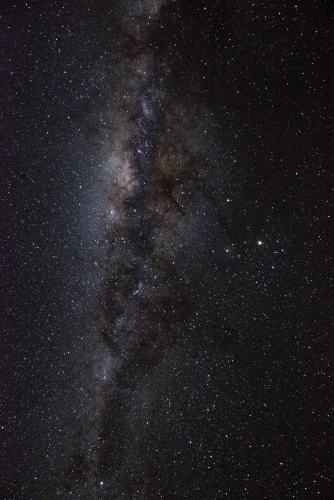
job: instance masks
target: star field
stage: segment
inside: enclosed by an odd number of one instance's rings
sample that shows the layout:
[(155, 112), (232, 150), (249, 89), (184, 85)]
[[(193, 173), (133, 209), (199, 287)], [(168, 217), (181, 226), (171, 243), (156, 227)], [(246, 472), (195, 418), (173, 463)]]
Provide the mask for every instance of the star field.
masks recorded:
[(3, 388), (1, 497), (9, 500), (37, 498), (114, 499), (331, 499), (332, 490), (332, 256), (332, 171), (330, 159), (332, 112), (330, 108), (331, 10), (329, 2), (280, 2), (151, 0), (52, 2), (2, 3), (1, 7), (2, 157), (1, 198), (3, 202), (2, 261)]

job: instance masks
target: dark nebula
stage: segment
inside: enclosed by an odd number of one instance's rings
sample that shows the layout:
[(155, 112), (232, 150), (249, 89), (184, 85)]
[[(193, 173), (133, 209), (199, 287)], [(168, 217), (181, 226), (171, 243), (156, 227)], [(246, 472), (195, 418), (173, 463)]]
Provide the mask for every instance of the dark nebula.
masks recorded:
[(2, 147), (3, 255), (3, 417), (1, 498), (15, 499), (231, 499), (331, 499), (333, 442), (331, 369), (332, 365), (332, 163), (330, 155), (331, 111), (332, 12), (329, 1), (268, 2), (185, 0), (60, 1), (1, 2)]

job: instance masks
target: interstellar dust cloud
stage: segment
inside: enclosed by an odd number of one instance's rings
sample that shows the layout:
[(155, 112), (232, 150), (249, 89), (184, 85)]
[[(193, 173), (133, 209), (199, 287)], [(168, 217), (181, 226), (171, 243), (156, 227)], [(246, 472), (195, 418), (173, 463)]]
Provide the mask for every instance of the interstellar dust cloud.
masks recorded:
[[(89, 307), (94, 320), (93, 356), (89, 362), (94, 386), (92, 400), (83, 419), (80, 442), (63, 474), (64, 498), (73, 494), (78, 498), (172, 498), (174, 493), (168, 491), (168, 482), (193, 481), (197, 470), (189, 471), (182, 455), (195, 463), (204, 438), (202, 422), (192, 425), (190, 415), (193, 405), (200, 407), (225, 396), (217, 396), (205, 374), (205, 358), (216, 356), (210, 349), (210, 340), (217, 334), (215, 322), (208, 311), (220, 290), (217, 271), (224, 258), (224, 249), (229, 242), (226, 224), (229, 215), (221, 201), (222, 179), (227, 179), (228, 166), (222, 152), (207, 139), (207, 131), (214, 141), (214, 113), (199, 99), (197, 87), (177, 91), (172, 57), (174, 30), (173, 23), (179, 24), (170, 2), (131, 2), (115, 11), (112, 37), (113, 66), (103, 72), (99, 100), (91, 106), (86, 118), (95, 153), (94, 160), (100, 183), (99, 197), (101, 248), (98, 265), (101, 269), (98, 291)], [(198, 441), (196, 454), (191, 450), (193, 441)]]

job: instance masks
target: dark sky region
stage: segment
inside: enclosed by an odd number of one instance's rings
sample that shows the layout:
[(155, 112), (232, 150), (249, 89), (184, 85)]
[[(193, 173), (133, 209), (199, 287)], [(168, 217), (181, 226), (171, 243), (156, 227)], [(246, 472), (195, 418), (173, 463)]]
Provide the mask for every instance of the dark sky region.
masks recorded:
[(333, 12), (330, 1), (164, 0), (79, 0), (75, 1), (5, 0), (0, 3), (1, 149), (1, 394), (1, 499), (165, 500), (266, 499), (328, 500), (332, 498), (333, 446), (332, 335), (333, 224), (332, 197)]

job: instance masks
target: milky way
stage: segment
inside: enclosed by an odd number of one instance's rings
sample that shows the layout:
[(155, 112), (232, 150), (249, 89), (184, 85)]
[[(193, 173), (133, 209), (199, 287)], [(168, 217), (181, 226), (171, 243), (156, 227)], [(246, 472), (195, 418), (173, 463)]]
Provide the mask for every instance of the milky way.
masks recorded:
[(329, 458), (330, 414), (329, 353), (331, 316), (330, 283), (330, 191), (332, 171), (329, 155), (328, 79), (329, 55), (329, 7), (315, 6), (312, 1), (295, 4), (229, 1), (131, 0), (108, 2), (78, 0), (77, 5), (36, 2), (22, 6), (3, 6), (4, 52), (10, 47), (2, 69), (8, 81), (3, 100), (11, 111), (4, 121), (4, 265), (5, 397), (7, 412), (4, 423), (4, 498), (116, 499), (297, 499), (330, 498), (331, 462)]
[[(100, 228), (104, 249), (98, 265), (104, 269), (93, 309), (100, 315), (97, 326), (98, 336), (93, 367), (98, 387), (93, 415), (87, 414), (87, 428), (83, 430), (86, 442), (74, 455), (78, 472), (85, 476), (85, 482), (80, 484), (72, 471), (68, 486), (75, 495), (87, 495), (87, 490), (99, 498), (124, 495), (141, 498), (163, 495), (163, 485), (170, 473), (163, 464), (170, 460), (174, 476), (182, 465), (184, 452), (191, 454), (192, 444), (200, 448), (206, 436), (196, 437), (196, 431), (174, 401), (184, 393), (195, 403), (211, 405), (216, 396), (210, 393), (209, 382), (204, 394), (197, 388), (198, 378), (205, 380), (205, 360), (210, 354), (200, 352), (208, 332), (198, 324), (199, 309), (206, 310), (201, 283), (214, 279), (213, 274), (216, 265), (215, 250), (220, 256), (229, 242), (219, 203), (212, 187), (218, 175), (228, 180), (228, 165), (217, 147), (205, 157), (201, 151), (206, 141), (201, 115), (214, 114), (193, 102), (193, 96), (181, 97), (168, 95), (166, 80), (171, 70), (165, 53), (157, 45), (161, 42), (158, 24), (161, 6), (144, 3), (125, 8), (126, 16), (120, 15), (121, 37), (118, 41), (120, 55), (108, 80), (108, 87), (116, 90), (94, 117), (96, 121), (96, 134), (102, 138), (98, 155), (101, 181), (100, 204), (101, 215)], [(174, 441), (164, 449), (170, 432)], [(198, 262), (203, 259), (207, 262), (198, 268)]]

